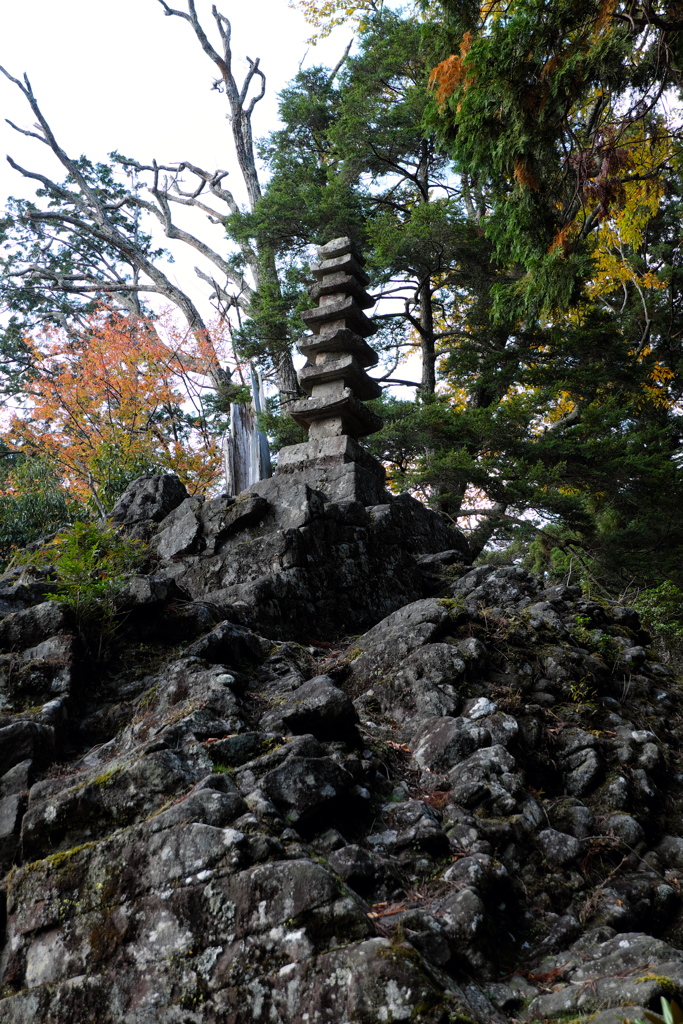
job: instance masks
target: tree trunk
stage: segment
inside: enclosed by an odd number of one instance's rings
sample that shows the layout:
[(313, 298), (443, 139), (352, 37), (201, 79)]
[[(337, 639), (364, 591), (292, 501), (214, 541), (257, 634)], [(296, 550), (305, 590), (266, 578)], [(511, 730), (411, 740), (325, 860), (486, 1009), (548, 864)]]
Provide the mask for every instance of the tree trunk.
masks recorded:
[(421, 389), (423, 393), (433, 394), (436, 389), (435, 356), (435, 347), (431, 282), (428, 277), (421, 285), (419, 294), (420, 300), (421, 345), (422, 361)]
[(500, 502), (496, 502), (491, 511), (479, 524), (468, 537), (472, 558), (474, 559), (480, 554), (500, 523), (500, 517), (504, 516), (507, 509), (507, 504)]
[[(302, 396), (290, 349), (286, 321), (276, 316), (271, 336), (260, 339), (267, 351), (274, 368), (281, 412), (285, 412), (287, 406)], [(261, 249), (259, 263), (253, 267), (256, 289), (262, 297), (267, 296), (269, 301), (276, 303), (281, 299), (281, 287), (274, 255), (268, 250)]]
[(299, 384), (297, 375), (290, 352), (286, 349), (279, 352), (273, 352), (272, 357), (277, 380), (281, 408), (284, 413), (288, 405), (300, 398), (302, 393)]
[[(230, 20), (213, 5), (212, 12), (222, 42), (222, 53), (218, 52), (210, 42), (198, 18), (194, 0), (188, 0), (188, 12), (172, 9), (165, 0), (159, 0), (167, 15), (180, 17), (190, 23), (203, 50), (218, 69), (230, 110), (228, 117), (230, 125), (234, 149), (248, 196), (249, 207), (252, 211), (262, 196), (255, 156), (251, 121), (254, 108), (265, 96), (266, 80), (258, 59), (252, 60), (247, 56), (248, 70), (240, 87), (234, 78)], [(286, 324), (280, 333), (276, 331), (274, 337), (261, 339), (273, 364), (282, 409), (301, 395), (288, 343)], [(280, 283), (274, 255), (262, 248), (256, 239), (257, 265), (251, 265), (258, 291), (265, 284), (277, 300), (281, 297)], [(256, 83), (256, 91), (250, 91)]]
[[(436, 389), (435, 360), (435, 346), (431, 278), (428, 274), (421, 282), (419, 290), (420, 318), (420, 329), (422, 361), (421, 389), (423, 393), (433, 394)], [(429, 193), (429, 180), (430, 148), (427, 139), (422, 142), (419, 166), (417, 170), (417, 178), (422, 204), (428, 204), (430, 200)]]

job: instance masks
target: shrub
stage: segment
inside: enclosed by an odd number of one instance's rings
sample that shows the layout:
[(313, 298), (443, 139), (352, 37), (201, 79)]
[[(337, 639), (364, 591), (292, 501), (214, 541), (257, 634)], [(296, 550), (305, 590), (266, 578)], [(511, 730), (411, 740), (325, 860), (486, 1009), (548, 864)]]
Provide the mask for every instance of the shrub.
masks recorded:
[(147, 546), (140, 541), (127, 538), (111, 526), (98, 523), (77, 522), (71, 529), (61, 532), (52, 540), (34, 552), (21, 552), (16, 559), (16, 563), (41, 567), (50, 566), (54, 571), (55, 585), (51, 598), (63, 601), (73, 612), (79, 633), (89, 655), (95, 660), (102, 660), (109, 653), (123, 623), (117, 600), (126, 581), (137, 574), (147, 557)]

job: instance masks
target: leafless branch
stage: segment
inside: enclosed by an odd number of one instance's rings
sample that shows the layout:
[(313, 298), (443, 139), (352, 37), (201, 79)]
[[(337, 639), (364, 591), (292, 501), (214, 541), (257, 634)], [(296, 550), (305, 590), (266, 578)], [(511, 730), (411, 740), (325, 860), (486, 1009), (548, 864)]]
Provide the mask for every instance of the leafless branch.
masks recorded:
[(239, 309), (240, 303), (244, 301), (240, 294), (236, 295), (230, 293), (225, 290), (216, 279), (205, 273), (201, 268), (195, 267), (194, 269), (197, 276), (211, 287), (213, 291), (209, 298), (210, 302), (215, 300), (218, 312), (222, 319), (227, 319), (230, 308), (234, 307)]
[(46, 139), (39, 133), (20, 128), (14, 122), (7, 118), (6, 123), (10, 125), (17, 132), (25, 136), (33, 138), (42, 143), (47, 145)]
[[(40, 108), (26, 76), (22, 82), (10, 75), (4, 68), (0, 68), (3, 74), (19, 88), (29, 103), (38, 121), (44, 139), (78, 187), (78, 192), (70, 191), (46, 176), (24, 168), (8, 156), (10, 165), (28, 179), (38, 181), (53, 195), (78, 212), (73, 213), (55, 210), (31, 211), (29, 216), (32, 221), (73, 226), (84, 236), (98, 240), (116, 251), (123, 260), (144, 274), (148, 280), (143, 282), (114, 282), (103, 280), (78, 285), (64, 278), (63, 287), (58, 284), (58, 275), (51, 278), (58, 287), (73, 294), (104, 292), (122, 295), (145, 291), (163, 294), (181, 310), (192, 331), (202, 336), (206, 335), (206, 327), (198, 310), (188, 295), (175, 285), (149, 257), (133, 237), (124, 233), (112, 219), (106, 204), (93, 190), (76, 164), (61, 147)], [(217, 384), (223, 379), (225, 372), (217, 363), (209, 371)], [(139, 197), (130, 196), (130, 204), (140, 203)]]
[(352, 37), (346, 47), (341, 57), (330, 73), (327, 79), (327, 86), (331, 85), (347, 59), (354, 41), (354, 37)]
[(378, 382), (376, 383), (381, 383), (385, 385), (398, 385), (414, 387), (421, 387), (421, 383), (386, 376), (381, 378), (372, 378)]
[(182, 241), (198, 251), (208, 260), (221, 270), (224, 275), (238, 287), (240, 294), (246, 297), (243, 301), (244, 308), (246, 309), (253, 294), (252, 290), (245, 280), (243, 276), (234, 271), (229, 263), (199, 238), (174, 224), (169, 205), (173, 198), (156, 184), (150, 188), (159, 206), (136, 197), (135, 202), (152, 214), (158, 219), (162, 226), (166, 235), (169, 239)]
[(173, 192), (169, 191), (165, 192), (168, 201), (177, 205), (190, 206), (200, 210), (205, 213), (208, 219), (215, 224), (221, 224), (224, 218), (220, 213), (199, 200), (193, 195), (189, 197), (178, 188), (174, 186)]
[[(248, 71), (240, 87), (237, 83), (233, 70), (230, 20), (213, 5), (212, 14), (220, 38), (222, 54), (213, 46), (199, 20), (194, 0), (187, 0), (187, 12), (171, 8), (165, 0), (159, 0), (166, 14), (180, 17), (189, 23), (202, 49), (218, 70), (220, 77), (215, 86), (225, 92), (229, 107), (229, 119), (235, 152), (246, 189), (250, 208), (254, 208), (262, 194), (256, 165), (251, 120), (256, 104), (265, 96), (266, 78), (258, 59), (247, 58)], [(283, 340), (274, 340), (271, 356), (276, 370), (281, 400), (285, 403), (300, 394), (296, 375), (290, 353)], [(253, 272), (257, 288), (267, 283), (272, 287), (279, 288), (279, 281), (274, 256), (269, 252), (256, 254), (246, 245), (241, 249)], [(224, 200), (234, 214), (239, 211), (231, 194), (221, 187), (222, 178), (215, 178), (207, 184), (213, 195)], [(259, 87), (249, 100), (249, 93), (255, 78), (259, 78)]]
[(49, 147), (68, 172), (73, 177), (82, 193), (86, 198), (94, 213), (100, 219), (104, 219), (104, 213), (97, 195), (90, 187), (80, 170), (59, 145), (35, 98), (27, 74), (23, 75), (23, 82), (10, 75), (4, 67), (0, 66), (0, 71), (19, 88), (28, 102), (37, 120), (43, 136), (43, 140)]
[[(127, 196), (109, 200), (90, 184), (85, 172), (60, 146), (38, 104), (28, 78), (17, 79), (0, 66), (0, 71), (22, 92), (37, 120), (36, 131), (23, 129), (10, 122), (15, 130), (48, 146), (66, 170), (73, 189), (61, 185), (46, 176), (23, 167), (9, 157), (10, 165), (26, 178), (41, 184), (62, 208), (29, 211), (28, 218), (38, 224), (72, 229), (91, 241), (105, 244), (98, 248), (116, 253), (133, 271), (133, 281), (119, 282), (102, 255), (101, 275), (93, 268), (93, 280), (63, 278), (61, 283), (72, 290), (109, 292), (125, 305), (144, 292), (160, 292), (179, 307), (193, 332), (205, 334), (206, 329), (195, 303), (155, 264), (155, 259), (115, 215), (125, 209), (151, 214), (162, 226), (167, 237), (191, 246), (213, 265), (226, 280), (221, 284), (203, 271), (197, 273), (211, 285), (219, 301), (248, 311), (254, 292), (242, 273), (202, 240), (173, 221), (172, 206), (195, 206), (216, 224), (240, 209), (231, 191), (223, 186), (227, 171), (208, 172), (189, 162), (169, 166), (121, 160), (121, 164), (151, 176), (150, 201), (132, 190)], [(251, 119), (255, 107), (265, 95), (266, 78), (258, 59), (248, 59), (248, 71), (239, 87), (233, 72), (230, 20), (213, 5), (212, 12), (221, 45), (214, 47), (198, 18), (195, 0), (184, 0), (182, 9), (173, 7), (165, 0), (158, 0), (166, 16), (177, 17), (188, 23), (203, 50), (219, 71), (221, 87), (228, 101), (232, 139), (251, 209), (261, 196), (253, 142)], [(284, 339), (273, 339), (271, 355), (283, 401), (298, 396), (296, 374)], [(242, 256), (254, 276), (257, 289), (265, 283), (278, 286), (277, 268), (272, 253), (258, 253), (248, 242), (241, 245)], [(196, 176), (190, 189), (184, 188), (181, 176), (184, 170)], [(206, 200), (207, 192), (226, 207), (227, 213)], [(219, 381), (223, 372), (218, 365), (211, 370)], [(60, 245), (69, 245), (63, 238), (57, 239)], [(237, 290), (230, 296), (228, 288)]]
[(547, 427), (544, 432), (546, 434), (559, 432), (580, 422), (584, 406), (587, 404), (585, 400), (579, 400), (568, 413)]
[(12, 168), (17, 171), (24, 177), (31, 180), (39, 181), (46, 188), (54, 191), (54, 193), (67, 203), (71, 203), (84, 211), (88, 209), (87, 205), (78, 194), (71, 192), (45, 176), (38, 173), (30, 171), (20, 165), (9, 156), (6, 156), (7, 161)]

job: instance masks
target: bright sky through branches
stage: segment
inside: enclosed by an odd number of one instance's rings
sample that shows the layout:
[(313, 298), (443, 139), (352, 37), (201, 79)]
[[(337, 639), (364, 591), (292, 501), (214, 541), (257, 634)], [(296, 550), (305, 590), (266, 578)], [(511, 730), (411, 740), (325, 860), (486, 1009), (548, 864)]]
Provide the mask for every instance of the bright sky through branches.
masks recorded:
[[(33, 0), (23, 3), (6, 2), (0, 6), (0, 63), (16, 78), (27, 72), (40, 105), (63, 147), (74, 157), (84, 153), (94, 160), (103, 160), (112, 149), (145, 162), (156, 158), (161, 164), (189, 160), (213, 170), (219, 167), (231, 170), (229, 185), (239, 199), (244, 194), (232, 154), (225, 98), (211, 89), (216, 70), (200, 49), (189, 26), (179, 19), (166, 17), (158, 0)], [(277, 93), (297, 72), (300, 62), (336, 64), (350, 36), (341, 29), (314, 49), (305, 42), (311, 31), (300, 13), (288, 7), (287, 0), (225, 0), (217, 6), (232, 20), (235, 69), (238, 74), (247, 67), (245, 57), (258, 58), (267, 77), (267, 94), (253, 117), (256, 138), (274, 128), (277, 116)], [(8, 152), (26, 168), (44, 171), (59, 180), (64, 177), (48, 150), (35, 141), (21, 137), (4, 122), (7, 117), (22, 128), (32, 128), (32, 115), (18, 89), (0, 77), (0, 210), (8, 195), (32, 196), (31, 184), (10, 168), (4, 157)], [(174, 248), (177, 278), (194, 287), (196, 256), (179, 245)], [(214, 30), (210, 0), (197, 0), (197, 9), (207, 29)], [(186, 0), (174, 0), (172, 6), (186, 10)]]

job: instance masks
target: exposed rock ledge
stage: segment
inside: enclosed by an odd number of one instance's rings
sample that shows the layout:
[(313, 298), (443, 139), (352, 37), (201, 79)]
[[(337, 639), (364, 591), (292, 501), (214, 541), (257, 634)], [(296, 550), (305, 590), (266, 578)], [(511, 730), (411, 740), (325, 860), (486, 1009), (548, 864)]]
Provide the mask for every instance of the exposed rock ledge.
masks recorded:
[(96, 673), (84, 664), (68, 609), (46, 599), (49, 581), (16, 573), (0, 588), (0, 863), (6, 875), (0, 889), (0, 1023), (241, 1024), (419, 1022), (441, 1024), (574, 1019), (611, 1024), (659, 1007), (660, 996), (683, 998), (681, 702), (680, 685), (650, 651), (634, 610), (584, 599), (577, 587), (544, 588), (518, 567), (468, 566), (465, 540), (417, 502), (400, 498), (368, 509), (356, 502), (332, 502), (295, 478), (275, 479), (236, 499), (188, 499), (175, 477), (138, 480), (115, 510), (121, 527), (149, 540), (155, 558), (120, 598), (126, 620), (123, 665)]

